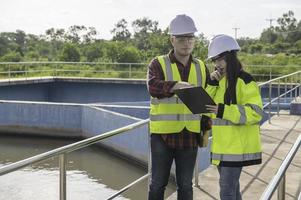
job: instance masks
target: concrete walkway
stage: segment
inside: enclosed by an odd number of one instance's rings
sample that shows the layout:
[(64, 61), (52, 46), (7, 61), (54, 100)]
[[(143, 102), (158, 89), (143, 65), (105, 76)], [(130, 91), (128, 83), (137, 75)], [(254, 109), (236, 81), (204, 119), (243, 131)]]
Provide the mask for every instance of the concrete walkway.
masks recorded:
[[(276, 115), (272, 117), (271, 124), (265, 122), (261, 127), (261, 134), (263, 150), (263, 163), (260, 165), (244, 167), (240, 179), (242, 196), (244, 200), (258, 200), (277, 171), (282, 161), (285, 157), (301, 132), (301, 115), (289, 115), (289, 111), (282, 111), (279, 116)], [(199, 174), (199, 183), (200, 187), (194, 187), (194, 200), (215, 200), (219, 199), (219, 187), (218, 180), (219, 176), (215, 166), (210, 166), (208, 169)], [(297, 199), (301, 188), (301, 150), (300, 148), (288, 169), (286, 175), (286, 200), (290, 200)], [(171, 200), (176, 200), (176, 192), (166, 199)], [(272, 199), (277, 199), (277, 190)]]

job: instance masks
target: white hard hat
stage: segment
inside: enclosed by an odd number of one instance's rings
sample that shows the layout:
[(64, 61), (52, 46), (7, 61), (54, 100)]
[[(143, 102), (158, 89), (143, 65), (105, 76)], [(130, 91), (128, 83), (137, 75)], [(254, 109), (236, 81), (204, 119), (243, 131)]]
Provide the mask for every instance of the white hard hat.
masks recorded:
[(180, 35), (189, 34), (197, 32), (197, 30), (195, 26), (194, 21), (188, 16), (184, 14), (182, 15), (177, 15), (171, 22), (169, 28), (169, 34), (172, 35)]
[(208, 58), (206, 59), (211, 59), (216, 57), (222, 53), (235, 50), (239, 52), (240, 48), (236, 40), (230, 36), (222, 34), (214, 37), (211, 41), (208, 48)]

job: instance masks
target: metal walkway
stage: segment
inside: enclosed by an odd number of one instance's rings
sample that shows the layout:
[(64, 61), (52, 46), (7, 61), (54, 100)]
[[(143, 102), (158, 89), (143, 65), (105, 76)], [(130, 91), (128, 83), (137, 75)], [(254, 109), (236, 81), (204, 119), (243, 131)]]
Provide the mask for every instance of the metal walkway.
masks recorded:
[[(263, 163), (260, 165), (244, 167), (240, 178), (242, 196), (244, 200), (255, 200), (259, 199), (279, 168), (282, 162), (300, 134), (301, 132), (301, 116), (294, 115), (290, 115), (288, 111), (281, 111), (279, 116), (275, 115), (272, 118), (271, 123), (265, 122), (261, 127), (261, 133), (263, 152)], [(199, 188), (194, 187), (194, 200), (219, 200), (219, 187), (218, 180), (219, 176), (215, 166), (210, 166), (206, 171), (199, 173)], [(298, 199), (301, 187), (301, 152), (299, 149), (286, 173), (286, 192), (285, 199), (288, 200)], [(176, 199), (176, 192), (166, 199), (171, 200)], [(271, 199), (277, 199), (277, 193), (276, 191)]]

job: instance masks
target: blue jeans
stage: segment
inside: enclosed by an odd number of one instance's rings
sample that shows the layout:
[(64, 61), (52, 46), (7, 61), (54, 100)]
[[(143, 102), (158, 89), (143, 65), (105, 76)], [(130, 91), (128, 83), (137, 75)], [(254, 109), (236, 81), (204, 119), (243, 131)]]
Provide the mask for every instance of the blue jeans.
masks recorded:
[(223, 200), (240, 200), (242, 199), (240, 191), (240, 187), (239, 180), (242, 169), (242, 167), (230, 167), (218, 166), (218, 171), (220, 175), (219, 183), (220, 187), (220, 199)]
[(160, 135), (152, 134), (151, 137), (151, 153), (152, 165), (151, 182), (149, 187), (149, 191), (148, 200), (164, 200), (164, 195), (165, 189), (168, 183), (171, 168), (173, 160), (175, 160), (176, 171), (177, 191), (178, 200), (192, 200), (193, 198), (192, 182), (193, 172), (195, 164), (197, 152), (197, 148), (189, 149), (172, 149), (167, 147)]

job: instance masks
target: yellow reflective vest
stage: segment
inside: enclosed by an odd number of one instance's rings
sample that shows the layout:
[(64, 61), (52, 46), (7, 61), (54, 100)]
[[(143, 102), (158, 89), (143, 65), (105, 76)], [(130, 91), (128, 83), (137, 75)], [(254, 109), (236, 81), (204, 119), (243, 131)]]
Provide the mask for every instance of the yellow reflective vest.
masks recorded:
[[(176, 95), (171, 96), (173, 97), (160, 99), (151, 97), (150, 116), (150, 133), (160, 134), (179, 133), (185, 128), (192, 132), (200, 133), (200, 120), (201, 116), (196, 114), (192, 114), (191, 112)], [(197, 59), (193, 59), (192, 63), (191, 63), (188, 81), (192, 85), (204, 87), (206, 82), (206, 70), (205, 66), (203, 62)], [(157, 58), (162, 68), (164, 75), (166, 81), (182, 81), (176, 63), (172, 63), (167, 55), (157, 57)]]
[(236, 86), (236, 95), (237, 103), (228, 105), (224, 104), (224, 97), (227, 86), (227, 82), (225, 77), (219, 81), (217, 86), (210, 85), (205, 89), (219, 106), (219, 110), (217, 115), (213, 114), (211, 115), (212, 119), (212, 136), (211, 155), (212, 163), (216, 165), (227, 166), (244, 166), (257, 164), (261, 164), (262, 155), (259, 123), (263, 116), (262, 101), (259, 89), (256, 83), (253, 79), (251, 75), (241, 70)]

